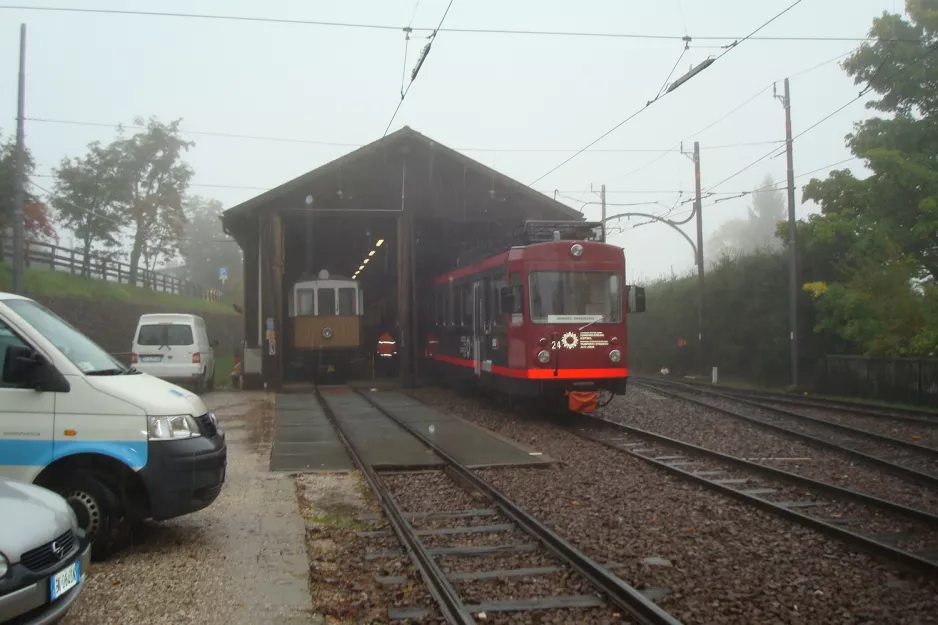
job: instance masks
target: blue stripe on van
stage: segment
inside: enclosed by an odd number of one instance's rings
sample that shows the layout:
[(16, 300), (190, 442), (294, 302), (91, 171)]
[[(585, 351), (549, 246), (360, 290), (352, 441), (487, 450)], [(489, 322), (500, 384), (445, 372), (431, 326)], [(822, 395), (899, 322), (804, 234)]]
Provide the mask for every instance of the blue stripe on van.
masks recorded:
[(133, 469), (143, 468), (147, 461), (147, 441), (93, 441), (73, 440), (52, 442), (47, 440), (0, 440), (0, 466), (18, 465), (23, 466), (45, 466), (58, 459), (68, 456), (83, 453), (94, 453), (108, 456), (118, 460)]

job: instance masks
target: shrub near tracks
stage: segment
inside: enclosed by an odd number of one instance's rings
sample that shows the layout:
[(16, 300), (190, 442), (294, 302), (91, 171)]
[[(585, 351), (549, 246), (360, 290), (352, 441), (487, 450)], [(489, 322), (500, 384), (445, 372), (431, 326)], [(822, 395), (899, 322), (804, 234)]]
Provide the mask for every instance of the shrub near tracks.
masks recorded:
[[(635, 587), (669, 587), (672, 593), (660, 600), (659, 604), (685, 623), (713, 622), (752, 625), (777, 622), (823, 624), (828, 623), (929, 622), (938, 586), (934, 580), (904, 579), (899, 569), (879, 564), (833, 540), (672, 477), (622, 453), (579, 439), (544, 421), (495, 410), (477, 400), (442, 391), (417, 391), (420, 398), (563, 460), (563, 465), (554, 469), (504, 469), (480, 471), (484, 477), (542, 519), (557, 520), (557, 530), (595, 559), (622, 564), (614, 572)], [(670, 420), (675, 406), (663, 407), (655, 401), (657, 419)], [(609, 407), (630, 408), (634, 393)]]

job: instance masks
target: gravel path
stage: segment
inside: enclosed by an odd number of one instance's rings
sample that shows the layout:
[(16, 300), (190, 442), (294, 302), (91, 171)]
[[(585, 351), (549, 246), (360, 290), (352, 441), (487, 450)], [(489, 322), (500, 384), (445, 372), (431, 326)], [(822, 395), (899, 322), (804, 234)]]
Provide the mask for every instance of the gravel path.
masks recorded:
[(68, 625), (192, 623), (230, 625), (265, 623), (290, 625), (310, 622), (311, 610), (303, 523), (299, 515), (294, 482), (289, 476), (269, 474), (267, 468), (272, 411), (266, 409), (263, 393), (214, 392), (203, 398), (226, 430), (229, 453), (226, 483), (217, 501), (202, 511), (161, 523), (148, 523), (142, 540), (104, 562), (90, 566), (87, 587), (64, 622)]
[[(938, 582), (905, 576), (825, 537), (655, 470), (640, 460), (578, 438), (547, 423), (494, 410), (478, 401), (446, 391), (418, 390), (418, 398), (523, 443), (536, 446), (563, 462), (552, 469), (492, 469), (479, 473), (540, 518), (556, 520), (560, 532), (597, 560), (622, 564), (616, 573), (637, 588), (667, 587), (671, 592), (658, 603), (684, 622), (759, 625), (763, 623), (938, 623), (935, 600)], [(776, 455), (760, 432), (752, 455)], [(654, 408), (660, 420), (674, 418), (676, 401), (664, 411)], [(711, 430), (711, 423), (698, 417), (695, 429)], [(718, 433), (712, 436), (726, 440), (737, 434)]]
[(666, 397), (634, 385), (626, 396), (618, 398), (598, 413), (605, 418), (674, 438), (728, 454), (763, 463), (821, 481), (827, 482), (933, 513), (938, 513), (938, 493), (829, 450), (821, 449), (779, 433), (774, 433), (698, 406)]

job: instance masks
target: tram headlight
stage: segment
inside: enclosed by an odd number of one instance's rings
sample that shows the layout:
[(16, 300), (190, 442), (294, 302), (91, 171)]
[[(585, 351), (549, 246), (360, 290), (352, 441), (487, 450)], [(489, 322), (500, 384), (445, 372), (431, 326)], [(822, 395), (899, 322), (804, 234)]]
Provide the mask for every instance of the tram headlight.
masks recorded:
[(614, 349), (609, 352), (609, 357), (612, 363), (620, 363), (622, 355), (620, 350)]
[(547, 364), (550, 360), (550, 353), (546, 350), (542, 350), (537, 354), (538, 361), (542, 364)]
[(321, 333), (324, 339), (328, 339), (332, 338), (333, 334), (333, 330), (329, 327), (324, 327)]
[(578, 243), (576, 243), (570, 247), (570, 252), (573, 257), (578, 258), (582, 256), (584, 252), (584, 249), (582, 245)]

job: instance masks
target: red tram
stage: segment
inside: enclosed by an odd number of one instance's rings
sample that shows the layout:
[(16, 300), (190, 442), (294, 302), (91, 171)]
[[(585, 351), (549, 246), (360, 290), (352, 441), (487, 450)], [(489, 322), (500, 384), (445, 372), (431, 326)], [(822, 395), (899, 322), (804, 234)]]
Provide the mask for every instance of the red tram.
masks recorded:
[(644, 288), (625, 286), (625, 260), (622, 248), (604, 243), (603, 224), (584, 222), (550, 222), (530, 221), (525, 224), (520, 243), (437, 277), (434, 282), (433, 331), (428, 340), (428, 356), (433, 360), (437, 371), (450, 381), (467, 381), (498, 392), (525, 397), (546, 399), (555, 404), (567, 398), (571, 410), (588, 410), (595, 406), (600, 391), (624, 395), (628, 375), (627, 356), (626, 312), (644, 312), (645, 304)]

